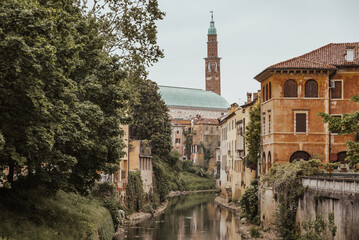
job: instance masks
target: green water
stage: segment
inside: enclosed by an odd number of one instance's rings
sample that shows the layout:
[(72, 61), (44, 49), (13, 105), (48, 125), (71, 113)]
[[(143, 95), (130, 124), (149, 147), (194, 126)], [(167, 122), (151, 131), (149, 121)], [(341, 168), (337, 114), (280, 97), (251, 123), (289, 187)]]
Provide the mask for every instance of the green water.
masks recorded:
[(176, 197), (171, 199), (167, 208), (163, 214), (155, 218), (131, 227), (127, 228), (125, 239), (142, 239), (147, 240), (151, 239), (162, 240), (170, 240), (174, 239), (183, 240), (192, 239), (203, 239), (208, 240), (217, 239), (221, 240), (228, 239), (241, 239), (240, 233), (236, 233), (239, 228), (239, 219), (233, 213), (222, 207), (214, 203), (215, 193), (198, 193), (189, 195)]

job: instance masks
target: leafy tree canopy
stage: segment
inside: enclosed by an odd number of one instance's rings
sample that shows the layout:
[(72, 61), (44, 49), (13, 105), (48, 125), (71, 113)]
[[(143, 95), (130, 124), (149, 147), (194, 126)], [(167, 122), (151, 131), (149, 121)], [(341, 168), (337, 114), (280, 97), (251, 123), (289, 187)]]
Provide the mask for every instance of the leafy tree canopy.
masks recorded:
[(250, 121), (246, 127), (246, 132), (245, 137), (246, 143), (248, 147), (248, 153), (247, 157), (248, 159), (248, 163), (247, 165), (253, 169), (256, 169), (258, 160), (260, 157), (260, 142), (261, 128), (260, 109), (260, 105), (258, 104), (257, 106), (253, 107), (253, 108), (250, 112)]
[(164, 19), (165, 13), (159, 10), (157, 0), (94, 0), (90, 1), (86, 0), (78, 0), (79, 4), (91, 18), (95, 18), (101, 23), (100, 32), (106, 41), (105, 47), (109, 52), (118, 54), (122, 64), (132, 71), (139, 69), (143, 66), (148, 66), (158, 61), (158, 59), (163, 57), (163, 52), (157, 44), (157, 30), (156, 21)]
[[(356, 141), (347, 141), (348, 150), (347, 155), (346, 161), (347, 161), (352, 165), (359, 163), (359, 141), (358, 143), (359, 137), (359, 111), (352, 113), (344, 113), (341, 118), (331, 116), (325, 113), (318, 113), (319, 116), (323, 117), (323, 123), (329, 123), (329, 131), (336, 131), (339, 135), (352, 134), (356, 134)], [(359, 103), (359, 94), (351, 98), (352, 101)]]
[(92, 17), (84, 16), (80, 8), (71, 0), (62, 1), (2, 0), (0, 4), (0, 110), (0, 130), (2, 134), (0, 150), (0, 171), (9, 170), (8, 180), (11, 184), (15, 177), (24, 178), (25, 183), (43, 186), (48, 190), (66, 189), (86, 192), (88, 188), (99, 176), (98, 171), (110, 172), (115, 169), (123, 153), (122, 132), (119, 128), (120, 123), (126, 123), (133, 94), (126, 79), (126, 75), (121, 69), (119, 58), (110, 56), (105, 50), (106, 40), (100, 33), (101, 25)]

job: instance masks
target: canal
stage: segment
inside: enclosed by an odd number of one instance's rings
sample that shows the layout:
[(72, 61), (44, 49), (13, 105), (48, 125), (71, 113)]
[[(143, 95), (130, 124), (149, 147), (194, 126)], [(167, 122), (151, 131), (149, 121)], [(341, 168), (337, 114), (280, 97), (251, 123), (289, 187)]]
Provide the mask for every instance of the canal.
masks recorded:
[(209, 240), (216, 239), (220, 240), (229, 239), (241, 239), (241, 234), (236, 232), (239, 228), (239, 218), (225, 208), (215, 203), (214, 204), (215, 194), (213, 193), (198, 193), (171, 198), (167, 207), (164, 213), (145, 222), (126, 228), (126, 239), (141, 239), (148, 240), (153, 239), (160, 240), (179, 239), (177, 240), (202, 239)]

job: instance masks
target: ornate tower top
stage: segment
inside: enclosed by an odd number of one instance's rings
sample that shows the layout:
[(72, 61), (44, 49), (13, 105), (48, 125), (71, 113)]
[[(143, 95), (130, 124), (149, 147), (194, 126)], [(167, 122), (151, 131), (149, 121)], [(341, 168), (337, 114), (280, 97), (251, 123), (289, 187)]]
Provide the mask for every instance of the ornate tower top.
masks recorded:
[(210, 29), (209, 27), (208, 32), (208, 34), (217, 34), (216, 31), (215, 24), (213, 18), (213, 11), (210, 11), (211, 15)]

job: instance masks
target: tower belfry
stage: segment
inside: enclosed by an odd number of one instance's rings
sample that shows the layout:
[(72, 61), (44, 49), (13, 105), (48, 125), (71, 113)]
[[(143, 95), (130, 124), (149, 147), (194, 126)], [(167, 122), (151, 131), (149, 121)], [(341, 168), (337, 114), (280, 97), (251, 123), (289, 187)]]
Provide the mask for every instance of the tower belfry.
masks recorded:
[(211, 11), (211, 17), (210, 26), (208, 30), (207, 52), (207, 56), (205, 59), (205, 80), (206, 90), (214, 92), (218, 94), (219, 95), (221, 95), (221, 91), (220, 70), (220, 62), (221, 58), (218, 57), (218, 49), (217, 34), (214, 21), (213, 18), (213, 11)]

